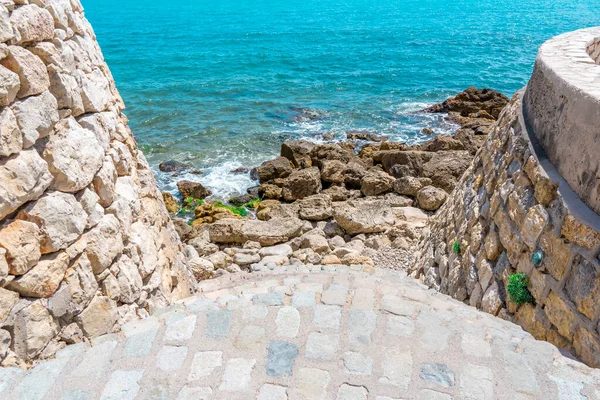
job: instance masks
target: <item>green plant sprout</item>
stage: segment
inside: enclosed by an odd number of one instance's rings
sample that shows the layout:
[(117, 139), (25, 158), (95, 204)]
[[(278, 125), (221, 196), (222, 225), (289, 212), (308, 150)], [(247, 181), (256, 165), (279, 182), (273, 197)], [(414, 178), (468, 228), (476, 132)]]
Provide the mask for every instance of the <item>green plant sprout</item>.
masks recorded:
[(507, 290), (509, 294), (511, 302), (521, 305), (527, 303), (533, 303), (534, 299), (530, 292), (528, 288), (529, 281), (526, 275), (522, 273), (509, 274), (509, 280)]
[(454, 253), (460, 255), (461, 251), (460, 244), (458, 241), (455, 241), (452, 246)]

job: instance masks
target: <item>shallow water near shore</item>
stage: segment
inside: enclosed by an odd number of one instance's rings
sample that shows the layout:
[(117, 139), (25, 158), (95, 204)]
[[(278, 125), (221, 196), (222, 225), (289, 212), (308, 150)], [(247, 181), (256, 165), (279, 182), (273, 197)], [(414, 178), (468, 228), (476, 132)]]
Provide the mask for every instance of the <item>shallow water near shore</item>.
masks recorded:
[[(427, 139), (420, 130), (430, 126), (439, 134), (454, 130), (441, 116), (418, 113), (420, 109), (473, 85), (498, 89), (509, 96), (528, 81), (539, 45), (556, 34), (599, 24), (600, 2), (593, 0), (512, 0), (500, 2), (489, 0), (381, 0), (377, 2), (360, 0), (215, 1), (202, 0), (171, 2), (153, 0), (81, 0), (126, 104), (131, 126), (163, 189), (174, 190), (176, 179), (201, 181), (223, 199), (254, 184), (247, 175), (233, 175), (228, 172), (240, 166), (252, 167), (279, 154), (280, 143), (294, 137), (320, 141), (324, 133), (333, 133), (337, 139), (344, 139), (346, 130), (369, 130), (409, 144)], [(175, 176), (158, 172), (158, 163), (172, 159), (186, 162), (205, 174)], [(299, 118), (297, 107), (321, 110), (319, 119)]]

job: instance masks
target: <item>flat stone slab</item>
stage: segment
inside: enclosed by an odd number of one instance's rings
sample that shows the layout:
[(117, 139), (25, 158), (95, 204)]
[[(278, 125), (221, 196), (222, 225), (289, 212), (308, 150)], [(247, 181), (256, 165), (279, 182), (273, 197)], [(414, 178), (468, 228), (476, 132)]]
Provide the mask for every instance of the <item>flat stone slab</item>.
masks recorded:
[(456, 399), (600, 399), (600, 372), (564, 356), (552, 344), (537, 341), (518, 326), (477, 310), (446, 296), (432, 292), (403, 273), (384, 270), (366, 272), (343, 266), (290, 266), (252, 274), (233, 274), (200, 286), (211, 289), (168, 308), (143, 321), (135, 321), (123, 326), (122, 333), (102, 336), (93, 341), (93, 346), (81, 343), (69, 346), (57, 353), (56, 359), (42, 362), (27, 372), (12, 368), (0, 369), (0, 399), (22, 400), (139, 399), (173, 399), (180, 400), (223, 399), (295, 400), (338, 399), (392, 400), (405, 399), (447, 400)]

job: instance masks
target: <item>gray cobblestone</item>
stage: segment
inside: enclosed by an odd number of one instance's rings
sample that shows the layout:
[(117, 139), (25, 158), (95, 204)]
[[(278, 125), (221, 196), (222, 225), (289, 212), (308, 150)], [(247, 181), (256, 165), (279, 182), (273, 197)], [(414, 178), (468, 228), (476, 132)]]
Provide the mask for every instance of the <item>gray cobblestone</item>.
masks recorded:
[(404, 389), (408, 388), (412, 371), (413, 360), (410, 352), (406, 351), (405, 352), (391, 353), (385, 353), (382, 365), (382, 370), (383, 372), (379, 382), (390, 385), (396, 386)]
[(188, 376), (188, 381), (195, 381), (201, 378), (211, 375), (214, 370), (222, 365), (222, 351), (198, 351), (194, 356), (190, 369)]
[(409, 337), (413, 335), (414, 331), (414, 322), (410, 317), (402, 316), (388, 315), (386, 325), (386, 333), (390, 335), (396, 336), (400, 336)]
[(298, 348), (296, 344), (278, 341), (272, 341), (269, 343), (266, 367), (266, 374), (269, 376), (273, 376), (277, 377), (282, 376), (291, 376), (294, 362), (298, 354)]
[(376, 328), (377, 315), (374, 311), (358, 310), (351, 310), (348, 325), (348, 335), (350, 344), (371, 344), (371, 335)]
[(454, 386), (454, 374), (449, 368), (446, 364), (434, 363), (427, 363), (421, 365), (420, 372), (420, 378), (437, 384), (447, 388)]
[(339, 387), (337, 395), (337, 400), (367, 400), (368, 392), (366, 388), (362, 386), (355, 386), (344, 383)]
[(302, 368), (299, 372), (296, 393), (298, 398), (304, 400), (321, 400), (325, 398), (327, 392), (327, 388), (331, 379), (330, 374), (326, 371), (314, 368)]
[(245, 325), (241, 329), (236, 338), (234, 344), (237, 349), (244, 350), (250, 350), (254, 348), (260, 344), (260, 342), (264, 340), (265, 336), (265, 328), (261, 326)]
[(333, 330), (339, 330), (341, 321), (341, 309), (339, 306), (325, 305), (318, 305), (314, 307), (314, 316), (313, 323), (317, 328)]
[(157, 355), (156, 364), (157, 368), (165, 372), (172, 372), (176, 371), (180, 368), (184, 361), (187, 355), (188, 348), (183, 346), (163, 346)]
[(448, 394), (435, 391), (427, 389), (424, 389), (420, 391), (419, 396), (419, 400), (452, 400), (452, 397)]
[(231, 310), (217, 310), (215, 311), (211, 311), (207, 313), (207, 325), (204, 334), (207, 338), (208, 337), (215, 339), (221, 339), (226, 337), (229, 333), (231, 326)]
[(494, 399), (494, 391), (493, 374), (491, 369), (486, 367), (469, 364), (466, 364), (463, 369), (463, 372), (460, 378), (461, 382), (460, 386), (461, 392), (461, 398), (465, 400), (489, 400)]
[(323, 304), (345, 306), (347, 298), (347, 294), (344, 292), (332, 290), (325, 290), (322, 294), (321, 301)]
[(61, 398), (60, 400), (90, 400), (93, 398), (93, 394), (89, 392), (79, 390), (75, 390), (73, 391), (69, 391), (65, 393), (64, 394)]
[(345, 352), (343, 360), (344, 366), (344, 370), (346, 373), (364, 375), (369, 375), (372, 373), (373, 363), (373, 359), (370, 357), (361, 353), (355, 352)]
[(227, 363), (223, 376), (222, 384), (218, 387), (220, 391), (231, 392), (247, 391), (249, 389), (251, 380), (251, 374), (256, 362), (255, 360), (238, 358), (234, 359), (230, 359)]
[(214, 397), (212, 389), (209, 387), (191, 387), (185, 386), (187, 387), (182, 388), (178, 395), (177, 400), (212, 400)]
[(310, 359), (327, 360), (332, 360), (337, 350), (339, 342), (339, 336), (320, 333), (318, 332), (313, 332), (309, 334), (306, 346), (306, 357)]
[(287, 388), (286, 387), (270, 384), (265, 384), (261, 386), (261, 387), (257, 396), (257, 400), (288, 400), (287, 392)]
[(282, 337), (293, 338), (297, 336), (300, 325), (301, 319), (300, 313), (296, 308), (292, 307), (283, 307), (278, 310), (276, 321), (276, 328), (277, 326), (276, 334)]
[(140, 389), (139, 382), (143, 375), (143, 371), (128, 371), (118, 370), (112, 373), (108, 381), (100, 398), (100, 400), (133, 400), (137, 395)]
[(191, 315), (183, 318), (173, 323), (168, 325), (165, 334), (164, 339), (165, 343), (173, 345), (182, 344), (189, 340), (192, 336), (195, 329), (197, 319), (196, 315)]
[(257, 294), (253, 297), (253, 301), (255, 305), (273, 306), (282, 306), (284, 303), (284, 293), (280, 292), (272, 292), (268, 293)]
[(298, 291), (293, 294), (292, 299), (292, 306), (297, 308), (300, 307), (310, 307), (316, 304), (316, 292), (300, 292)]

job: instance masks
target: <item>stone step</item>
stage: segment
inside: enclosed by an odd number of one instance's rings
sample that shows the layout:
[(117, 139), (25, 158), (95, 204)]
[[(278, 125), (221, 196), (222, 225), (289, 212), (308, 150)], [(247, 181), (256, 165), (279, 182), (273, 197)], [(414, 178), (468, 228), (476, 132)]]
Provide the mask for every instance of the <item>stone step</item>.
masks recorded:
[(251, 274), (236, 274), (201, 283), (201, 293), (156, 312), (149, 318), (124, 325), (120, 333), (98, 337), (89, 348), (82, 343), (69, 346), (57, 353), (56, 359), (43, 362), (26, 372), (13, 369), (0, 369), (0, 398), (15, 399), (373, 399), (574, 399), (597, 398), (600, 394), (600, 372), (564, 356), (551, 344), (536, 340), (518, 326), (477, 310), (428, 288), (401, 272), (332, 266), (290, 267)]

